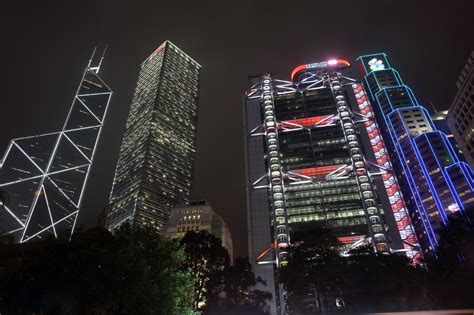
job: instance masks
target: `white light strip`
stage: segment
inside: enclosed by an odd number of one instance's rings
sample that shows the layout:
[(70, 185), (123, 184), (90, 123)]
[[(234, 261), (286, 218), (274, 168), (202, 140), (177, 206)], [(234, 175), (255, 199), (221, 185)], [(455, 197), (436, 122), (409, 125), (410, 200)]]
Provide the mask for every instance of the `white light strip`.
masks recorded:
[[(20, 242), (22, 243), (26, 242), (31, 239), (35, 237), (52, 227), (52, 225), (51, 225), (38, 232), (31, 236), (26, 239), (24, 239)], [(68, 215), (60, 220), (54, 223), (54, 225), (56, 225), (67, 219), (72, 216), (78, 214), (78, 210), (77, 210), (72, 213)], [(25, 230), (26, 232), (26, 229)]]
[(14, 219), (22, 225), (22, 227), (26, 227), (25, 226), (21, 220), (15, 215), (13, 213), (6, 205), (3, 205), (4, 209), (7, 210), (8, 213), (12, 216), (13, 216)]
[(0, 184), (0, 187), (4, 187), (6, 186), (15, 184), (20, 183), (22, 182), (31, 180), (44, 177), (44, 175), (39, 175), (31, 177), (30, 177), (23, 179), (22, 179), (15, 181), (2, 184)]
[(15, 143), (15, 145), (28, 160), (43, 174), (44, 174), (44, 171), (35, 163), (21, 147), (15, 142), (14, 145)]
[(90, 163), (86, 164), (85, 164), (78, 166), (70, 168), (57, 171), (47, 173), (47, 174), (44, 175), (48, 176), (53, 175), (61, 173), (70, 171), (84, 167), (86, 167), (90, 165)]
[(99, 92), (101, 93), (97, 93), (83, 94), (78, 94), (77, 97), (85, 97), (89, 96), (102, 95), (106, 95), (106, 94), (110, 95), (113, 93), (111, 92)]
[(51, 222), (53, 229), (54, 234), (57, 239), (57, 234), (56, 230), (54, 226), (54, 222), (50, 208), (49, 201), (43, 184), (42, 188), (44, 195), (48, 210)]
[(48, 178), (48, 179), (59, 191), (65, 198), (71, 202), (73, 206), (77, 208), (78, 207), (76, 203), (74, 203), (64, 191), (49, 177)]
[[(77, 100), (79, 100), (79, 101), (87, 110), (100, 124), (102, 124), (102, 120), (98, 118), (86, 104), (79, 99), (80, 98), (76, 96)], [(105, 118), (105, 115), (104, 116)]]
[(67, 135), (66, 133), (63, 133), (64, 137), (68, 138), (67, 139), (79, 152), (90, 164), (91, 162), (91, 161), (82, 151)]

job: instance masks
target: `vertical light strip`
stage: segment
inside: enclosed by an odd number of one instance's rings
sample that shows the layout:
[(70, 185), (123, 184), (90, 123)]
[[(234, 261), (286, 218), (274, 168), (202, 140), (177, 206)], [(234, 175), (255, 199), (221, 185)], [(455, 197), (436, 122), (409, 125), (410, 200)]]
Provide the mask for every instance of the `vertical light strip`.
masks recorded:
[(270, 74), (263, 77), (261, 103), (263, 107), (264, 116), (264, 120), (263, 124), (265, 132), (265, 139), (266, 143), (269, 169), (268, 171), (270, 180), (270, 191), (273, 214), (273, 220), (276, 257), (276, 263), (278, 267), (286, 265), (288, 261), (288, 256), (287, 248), (290, 241), (288, 230), (288, 221), (285, 202), (284, 189), (284, 183), (281, 164), (280, 155), (278, 135), (278, 129), (274, 107), (272, 79)]
[[(405, 203), (396, 177), (390, 171), (381, 175), (387, 195), (388, 196), (392, 212), (396, 221), (398, 232), (402, 240), (404, 248), (407, 250), (406, 255), (411, 259), (415, 261), (419, 260), (421, 256), (420, 252), (413, 247), (419, 248), (418, 241), (409, 217), (407, 211)], [(352, 87), (360, 112), (365, 115), (371, 118), (369, 121), (364, 122), (371, 145), (376, 158), (376, 164), (389, 170), (393, 170), (393, 168), (378, 126), (375, 120), (374, 113), (367, 95), (361, 84), (353, 84)]]
[(354, 121), (345, 94), (341, 81), (341, 74), (333, 71), (325, 75), (325, 84), (330, 87), (337, 106), (337, 108), (345, 139), (349, 148), (349, 152), (353, 169), (358, 186), (372, 241), (374, 247), (377, 252), (386, 253), (390, 250), (387, 242), (382, 220), (381, 219), (372, 182), (363, 157), (360, 144), (355, 132)]

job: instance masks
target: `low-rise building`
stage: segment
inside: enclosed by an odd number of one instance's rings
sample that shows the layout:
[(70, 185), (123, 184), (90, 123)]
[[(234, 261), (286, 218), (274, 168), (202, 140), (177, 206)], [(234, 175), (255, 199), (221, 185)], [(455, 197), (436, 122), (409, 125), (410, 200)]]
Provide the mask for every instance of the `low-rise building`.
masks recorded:
[(197, 201), (193, 201), (188, 204), (183, 205), (179, 205), (172, 209), (165, 232), (165, 236), (181, 238), (189, 231), (198, 231), (205, 230), (222, 240), (222, 246), (226, 248), (229, 254), (230, 262), (233, 262), (233, 247), (231, 233), (221, 216), (214, 212), (209, 202), (205, 200), (201, 200)]

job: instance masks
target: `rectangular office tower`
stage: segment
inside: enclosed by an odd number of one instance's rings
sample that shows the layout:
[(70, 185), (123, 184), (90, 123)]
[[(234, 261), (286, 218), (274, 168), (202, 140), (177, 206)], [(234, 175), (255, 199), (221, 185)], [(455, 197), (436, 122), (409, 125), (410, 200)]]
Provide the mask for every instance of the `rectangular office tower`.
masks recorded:
[(418, 103), (411, 89), (405, 85), (397, 71), (391, 67), (385, 53), (358, 57), (358, 63), (361, 71), (365, 78), (365, 85), (369, 91), (368, 104), (373, 104), (376, 121), (381, 127), (382, 134), (401, 186), (404, 199), (420, 244), (424, 252), (430, 252), (436, 249), (439, 237), (437, 231), (446, 224), (449, 216), (454, 213), (458, 213), (467, 220), (473, 220), (472, 209), (474, 205), (473, 174), (469, 166), (464, 162), (460, 161), (447, 136), (441, 131), (437, 130), (426, 109)]
[(448, 113), (448, 125), (453, 134), (456, 141), (462, 151), (467, 162), (470, 164), (471, 168), (474, 167), (474, 51), (472, 51), (460, 75), (456, 84), (458, 91)]
[(267, 281), (267, 290), (271, 290), (274, 296), (273, 313), (280, 314), (283, 303), (281, 295), (281, 289), (274, 276), (287, 261), (287, 248), (295, 232), (323, 226), (329, 228), (345, 246), (345, 252), (362, 244), (371, 244), (376, 252), (398, 251), (406, 253), (411, 258), (419, 258), (418, 244), (395, 176), (377, 124), (373, 119), (371, 108), (367, 106), (365, 89), (361, 83), (345, 74), (351, 63), (345, 60), (331, 60), (322, 62), (302, 65), (294, 69), (289, 80), (276, 79), (271, 74), (253, 78), (253, 84), (244, 97), (244, 117), (245, 125), (249, 244), (249, 256), (256, 274)]
[(196, 147), (196, 134), (197, 130), (199, 85), (201, 66), (190, 57), (169, 41), (166, 41), (142, 63), (129, 114), (123, 139), (110, 198), (110, 208), (107, 218), (106, 227), (110, 230), (114, 230), (127, 220), (130, 224), (150, 225), (160, 229), (166, 225), (172, 207), (178, 204), (188, 203), (190, 199)]

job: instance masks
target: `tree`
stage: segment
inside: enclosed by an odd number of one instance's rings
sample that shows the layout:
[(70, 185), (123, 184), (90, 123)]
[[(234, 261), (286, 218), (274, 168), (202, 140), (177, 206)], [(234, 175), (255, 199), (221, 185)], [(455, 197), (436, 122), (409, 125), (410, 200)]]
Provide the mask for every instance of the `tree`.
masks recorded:
[(281, 270), (280, 277), (287, 291), (287, 301), (290, 311), (295, 314), (308, 314), (318, 312), (330, 312), (343, 311), (351, 313), (385, 311), (397, 311), (429, 308), (433, 306), (427, 298), (427, 292), (424, 286), (426, 275), (424, 270), (410, 265), (406, 256), (375, 254), (370, 246), (353, 251), (347, 258), (340, 255), (341, 245), (328, 229), (317, 229), (312, 231), (303, 233), (295, 237), (299, 242), (290, 252), (290, 259), (287, 267)]
[(1, 299), (0, 310), (8, 314), (10, 309), (21, 314), (20, 309), (26, 313), (39, 312), (50, 314), (141, 314), (192, 314), (193, 286), (195, 280), (183, 264), (186, 258), (184, 251), (177, 242), (162, 238), (154, 228), (124, 226), (113, 235), (103, 228), (95, 228), (74, 234), (71, 242), (56, 240), (10, 246), (1, 249), (0, 266), (0, 293)]
[(334, 308), (330, 306), (335, 304), (328, 301), (341, 296), (340, 288), (341, 276), (338, 266), (341, 265), (341, 258), (338, 250), (341, 245), (333, 234), (328, 230), (324, 228), (319, 228), (311, 231), (302, 231), (294, 235), (294, 240), (296, 245), (292, 248), (288, 265), (280, 270), (280, 281), (284, 283), (285, 288), (287, 292), (287, 303), (289, 308), (295, 313), (307, 313), (327, 311)]
[(341, 286), (342, 290), (342, 299), (344, 302), (344, 309), (354, 312), (407, 311), (425, 309), (432, 309), (435, 305), (428, 299), (426, 283), (427, 271), (419, 266), (415, 266), (411, 265), (409, 259), (403, 255), (374, 253), (370, 245), (365, 253), (360, 251), (342, 259), (342, 263), (343, 281)]
[(447, 226), (443, 226), (437, 231), (440, 236), (436, 256), (426, 257), (429, 273), (428, 281), (429, 295), (439, 308), (470, 308), (474, 307), (474, 301), (472, 298), (472, 285), (474, 282), (474, 230), (459, 214), (454, 214), (449, 217)]
[(263, 315), (268, 313), (266, 301), (272, 298), (270, 293), (255, 289), (256, 284), (265, 284), (260, 278), (256, 278), (247, 259), (241, 258), (237, 258), (233, 267), (229, 263), (229, 256), (226, 249), (221, 244), (221, 240), (213, 235), (206, 231), (201, 231), (197, 232), (189, 231), (181, 240), (187, 255), (185, 266), (192, 270), (192, 275), (198, 279), (195, 285), (194, 309), (202, 311), (205, 315), (224, 314), (248, 314)]
[(267, 302), (272, 299), (271, 293), (256, 289), (257, 284), (266, 284), (260, 277), (255, 277), (248, 259), (238, 257), (233, 266), (229, 266), (224, 270), (223, 277), (223, 281), (220, 286), (215, 286), (210, 291), (207, 305), (204, 309), (204, 313), (209, 315), (228, 314), (238, 314), (261, 315), (269, 314), (269, 310)]
[(184, 266), (190, 269), (193, 275), (197, 280), (194, 289), (193, 309), (198, 310), (202, 309), (206, 303), (208, 294), (211, 288), (220, 287), (223, 281), (223, 275), (224, 271), (229, 265), (229, 256), (226, 249), (221, 244), (221, 240), (208, 232), (203, 230), (198, 232), (190, 231), (181, 239), (181, 243), (184, 247), (186, 258)]

